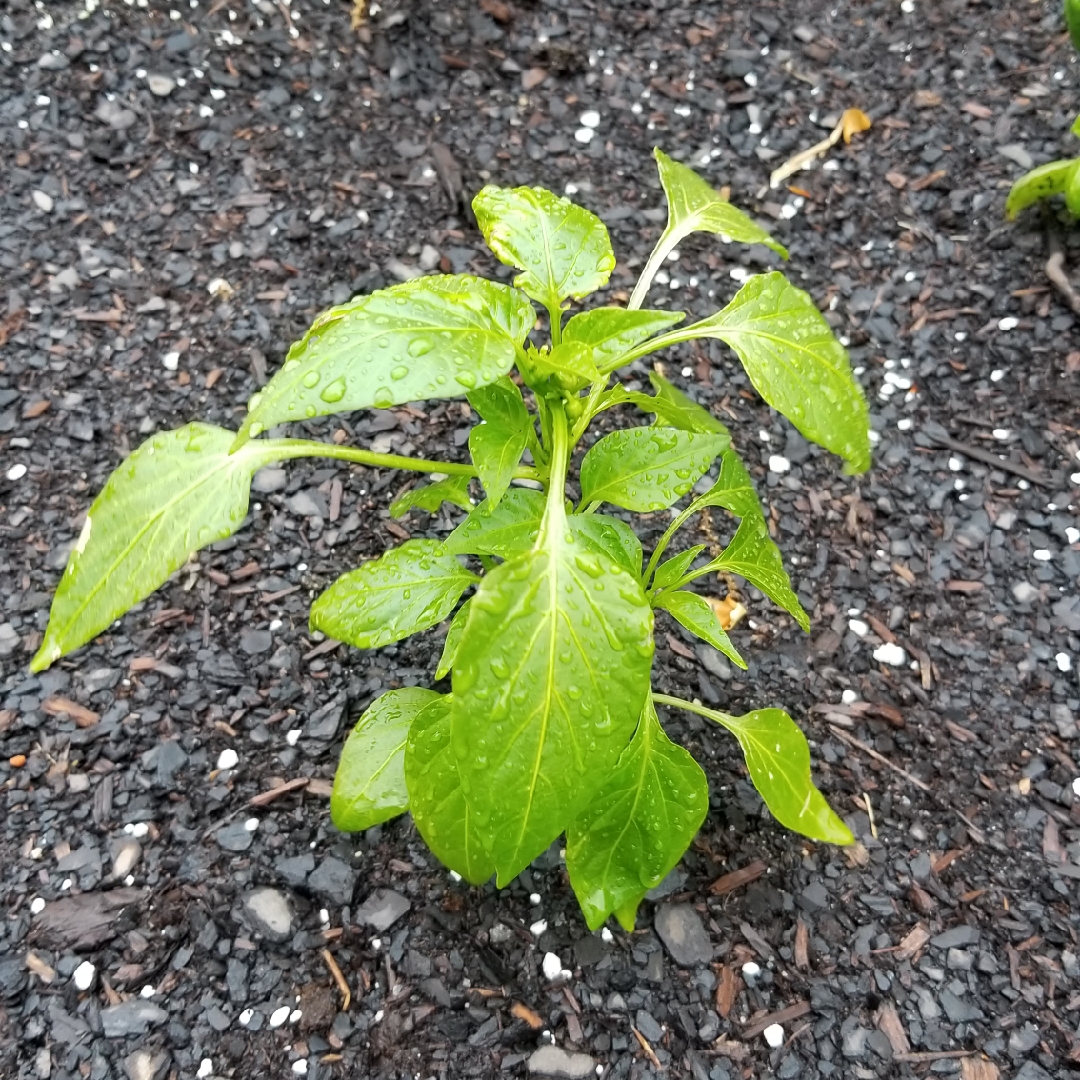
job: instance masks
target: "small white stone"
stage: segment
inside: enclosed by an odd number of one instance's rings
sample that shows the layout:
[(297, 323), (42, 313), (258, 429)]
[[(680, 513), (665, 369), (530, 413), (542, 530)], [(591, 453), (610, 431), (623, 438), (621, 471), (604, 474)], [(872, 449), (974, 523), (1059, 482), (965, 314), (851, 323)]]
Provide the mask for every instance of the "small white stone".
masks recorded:
[(208, 284), (207, 289), (210, 295), (223, 300), (227, 300), (234, 294), (234, 290), (228, 281), (223, 278), (220, 277), (212, 279)]
[(542, 961), (542, 969), (545, 976), (549, 981), (557, 980), (562, 974), (562, 966), (560, 958), (555, 954), (551, 952), (546, 952)]
[(534, 937), (538, 937), (545, 933), (548, 928), (547, 920), (541, 919), (532, 924), (530, 927), (530, 932)]
[(281, 1006), (272, 1013), (269, 1019), (269, 1026), (272, 1028), (277, 1028), (283, 1025), (288, 1019), (291, 1011), (288, 1006)]
[(790, 461), (782, 455), (770, 455), (768, 462), (769, 470), (775, 473), (785, 473), (790, 471), (791, 465)]
[(32, 198), (36, 206), (45, 213), (51, 213), (54, 207), (54, 200), (45, 192), (39, 189), (35, 189), (32, 193)]
[(46, 901), (40, 897), (35, 897), (31, 902), (30, 907), (31, 913), (35, 915), (40, 914), (46, 906)]
[(16, 463), (9, 468), (6, 473), (6, 478), (10, 481), (16, 481), (22, 479), (27, 473), (27, 466), (22, 463)]
[(604, 942), (608, 944), (612, 943), (614, 939), (610, 929), (606, 926), (604, 926), (601, 931), (601, 937)]
[(1073, 793), (1079, 797), (1080, 797), (1080, 777), (1073, 780), (1072, 787)]
[(1059, 671), (1065, 673), (1072, 670), (1072, 660), (1069, 654), (1064, 652), (1058, 652), (1055, 657), (1056, 664)]
[[(378, 1023), (382, 1020), (385, 1012), (381, 1009), (375, 1013), (374, 1018), (374, 1022)], [(464, 983), (468, 983), (468, 980), (463, 980)]]
[(94, 983), (96, 976), (96, 969), (93, 963), (89, 961), (83, 961), (75, 970), (72, 977), (75, 987), (81, 992), (85, 992), (91, 989)]
[(536, 892), (532, 892), (529, 897), (530, 903), (534, 906), (540, 905), (542, 901), (542, 898), (540, 894)]
[(219, 87), (212, 87), (210, 90), (210, 96), (216, 101), (222, 101), (226, 96), (225, 90)]
[(301, 734), (301, 729), (292, 729), (286, 733), (286, 740), (289, 746), (296, 746)]
[(1036, 561), (1045, 562), (1051, 561), (1053, 557), (1052, 553), (1046, 549), (1038, 549), (1033, 552), (1033, 557)]
[(909, 431), (913, 425), (913, 421), (909, 418), (902, 418), (897, 423), (898, 430), (903, 431)]
[(296, 1075), (301, 1076), (306, 1076), (308, 1071), (308, 1059), (302, 1058), (294, 1062), (291, 1067), (291, 1071)]
[(1005, 374), (1004, 370), (1000, 369), (994, 369), (990, 375), (990, 381), (995, 383), (1000, 381), (1004, 378)]
[(1080, 529), (1070, 526), (1065, 529), (1067, 541), (1070, 545), (1080, 542)]
[(850, 618), (848, 624), (849, 630), (857, 636), (861, 638), (866, 636), (869, 631), (869, 625), (860, 619)]
[(842, 691), (841, 699), (844, 704), (851, 704), (858, 700), (858, 694), (853, 690), (849, 688)]
[(581, 127), (574, 132), (574, 137), (577, 142), (584, 144), (588, 144), (593, 138), (596, 133), (594, 129), (586, 127)]
[(1014, 317), (1005, 317), (999, 320), (998, 325), (999, 330), (1004, 331), (1009, 331), (1015, 329), (1019, 324), (1019, 320)]
[(221, 751), (218, 757), (216, 766), (218, 770), (230, 770), (236, 767), (239, 761), (239, 756), (235, 749), (228, 747)]
[(254, 1010), (249, 1008), (242, 1010), (239, 1016), (239, 1023), (245, 1027), (250, 1023), (254, 1016)]
[(903, 13), (910, 14), (915, 11), (915, 0), (901, 0), (900, 8)]
[(888, 664), (892, 666), (902, 666), (906, 664), (907, 658), (905, 651), (899, 645), (890, 642), (886, 642), (873, 651), (873, 655), (874, 659), (882, 663)]
[(196, 1075), (199, 1080), (205, 1080), (205, 1078), (210, 1077), (213, 1071), (212, 1059), (208, 1058), (203, 1058), (200, 1063)]
[(742, 974), (749, 979), (753, 979), (760, 975), (761, 971), (760, 965), (753, 961), (748, 961), (742, 965)]
[(765, 1028), (762, 1034), (770, 1048), (777, 1049), (783, 1045), (784, 1039), (784, 1030), (782, 1026), (774, 1023)]
[(756, 74), (751, 71), (744, 76), (744, 80), (747, 85), (751, 87), (756, 87), (758, 82), (758, 78)]
[(176, 351), (170, 351), (162, 356), (162, 363), (166, 370), (173, 371), (177, 370), (180, 357), (180, 353)]
[(330, 914), (328, 909), (322, 908), (319, 912), (320, 923), (325, 926), (329, 924), (330, 920)]
[(997, 428), (999, 429), (993, 429), (992, 434), (995, 439), (1001, 441), (1007, 440), (1013, 435), (1010, 429)]
[(601, 119), (599, 112), (595, 110), (588, 110), (579, 116), (579, 121), (581, 125), (587, 128), (595, 129), (599, 126)]
[(260, 822), (260, 818), (252, 817), (245, 820), (244, 825), (245, 831), (250, 832), (254, 832), (259, 828)]
[(958, 472), (962, 470), (964, 466), (964, 461), (960, 458), (955, 456), (951, 456), (948, 462), (948, 467), (951, 471)]
[(462, 877), (457, 871), (450, 870), (449, 875), (455, 883), (461, 883)]

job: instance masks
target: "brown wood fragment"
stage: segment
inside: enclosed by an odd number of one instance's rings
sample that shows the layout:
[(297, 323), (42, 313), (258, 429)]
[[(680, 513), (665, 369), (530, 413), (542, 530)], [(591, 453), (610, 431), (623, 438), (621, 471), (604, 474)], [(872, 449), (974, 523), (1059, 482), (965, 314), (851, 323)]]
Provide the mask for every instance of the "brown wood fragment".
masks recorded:
[(65, 697), (59, 696), (53, 696), (43, 702), (41, 708), (48, 716), (56, 716), (62, 714), (66, 714), (81, 728), (91, 727), (99, 721), (100, 714)]
[(923, 923), (919, 921), (902, 940), (896, 950), (896, 956), (898, 960), (912, 959), (929, 941), (931, 936), (927, 928)]
[(742, 1038), (748, 1041), (760, 1035), (765, 1029), (774, 1024), (786, 1024), (805, 1015), (811, 1011), (811, 1007), (808, 1001), (803, 1000), (778, 1011), (759, 1018), (743, 1030)]
[(731, 965), (724, 965), (721, 971), (721, 975), (715, 993), (715, 1000), (717, 1011), (722, 1018), (727, 1018), (742, 987), (742, 980)]
[(937, 877), (959, 857), (964, 854), (964, 850), (960, 849), (951, 849), (932, 863), (932, 871)]
[(895, 1055), (911, 1053), (911, 1047), (904, 1027), (894, 1003), (890, 1000), (884, 1003), (878, 1011), (875, 1019), (876, 1025), (885, 1035), (889, 1041)]
[(253, 796), (249, 801), (249, 805), (259, 807), (268, 805), (284, 795), (308, 787), (311, 782), (309, 777), (296, 777)]
[(327, 966), (342, 996), (341, 1012), (347, 1012), (351, 1003), (352, 996), (351, 991), (345, 978), (329, 949), (323, 949), (320, 954)]
[(709, 891), (716, 896), (721, 896), (731, 892), (760, 878), (768, 870), (765, 861), (757, 860), (744, 867), (724, 875), (714, 881), (709, 887)]
[(794, 948), (794, 958), (796, 966), (802, 970), (807, 970), (809, 966), (809, 934), (807, 926), (800, 917), (797, 921)]
[(991, 1061), (985, 1058), (970, 1057), (961, 1060), (961, 1080), (999, 1080), (1000, 1072), (997, 1066)]
[(631, 1025), (631, 1030), (640, 1045), (643, 1052), (655, 1069), (662, 1071), (663, 1067), (650, 1044), (637, 1028)]

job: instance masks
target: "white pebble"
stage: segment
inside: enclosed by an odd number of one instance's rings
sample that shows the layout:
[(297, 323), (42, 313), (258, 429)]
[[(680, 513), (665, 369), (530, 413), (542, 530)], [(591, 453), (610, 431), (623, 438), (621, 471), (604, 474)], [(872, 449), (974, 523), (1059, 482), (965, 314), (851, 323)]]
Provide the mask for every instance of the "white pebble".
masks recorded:
[(768, 464), (769, 470), (775, 473), (785, 473), (790, 471), (791, 465), (790, 461), (782, 455), (771, 455), (768, 460)]
[(283, 1025), (288, 1019), (291, 1011), (288, 1006), (281, 1006), (272, 1013), (269, 1020), (269, 1026), (272, 1028), (277, 1028)]
[(254, 1016), (254, 1010), (249, 1008), (242, 1010), (239, 1016), (239, 1022), (241, 1025), (246, 1027), (250, 1023)]
[(9, 468), (6, 473), (6, 478), (10, 481), (17, 481), (23, 478), (27, 473), (27, 466), (22, 463), (16, 463)]
[(898, 430), (903, 431), (909, 431), (913, 425), (913, 421), (909, 418), (902, 418), (897, 423)]
[(212, 87), (210, 91), (211, 97), (216, 101), (222, 101), (226, 96), (225, 90), (219, 87)]
[(770, 1048), (777, 1049), (783, 1045), (784, 1039), (784, 1030), (782, 1026), (774, 1023), (764, 1029), (763, 1035)]
[(140, 993), (141, 997), (145, 999), (153, 997), (156, 993), (156, 989), (152, 984), (147, 984), (142, 987)]
[(166, 370), (173, 371), (177, 370), (180, 357), (180, 353), (176, 351), (170, 351), (162, 356), (162, 363)]
[(529, 895), (530, 904), (534, 906), (541, 904), (542, 898), (540, 894), (536, 892), (534, 892)]
[(757, 74), (750, 72), (744, 76), (744, 80), (747, 85), (755, 88), (758, 82)]
[(542, 961), (542, 969), (545, 976), (549, 981), (557, 980), (561, 975), (563, 970), (560, 958), (555, 954), (551, 952), (546, 952)]
[(449, 873), (450, 878), (456, 883), (460, 883), (462, 881), (462, 877), (457, 871), (450, 870)]
[(1070, 545), (1080, 542), (1080, 529), (1070, 526), (1065, 529), (1067, 541)]
[(199, 1080), (205, 1080), (205, 1078), (210, 1077), (213, 1071), (212, 1059), (208, 1058), (203, 1058), (200, 1063), (196, 1075)]
[(1070, 655), (1064, 652), (1060, 652), (1056, 654), (1055, 660), (1059, 671), (1065, 673), (1072, 670), (1072, 661)]
[(842, 691), (841, 699), (844, 704), (851, 704), (858, 700), (858, 694), (853, 690), (849, 688)]
[(291, 1067), (292, 1072), (296, 1075), (301, 1076), (306, 1076), (308, 1071), (308, 1059), (302, 1058), (294, 1062)]
[(887, 642), (874, 650), (873, 655), (874, 659), (882, 663), (888, 664), (892, 666), (903, 666), (907, 660), (905, 650), (895, 643)]
[(991, 372), (990, 377), (991, 382), (999, 382), (1005, 377), (1005, 371), (1001, 369), (996, 369)]
[(538, 937), (544, 934), (548, 928), (547, 920), (541, 919), (532, 924), (530, 927), (530, 932), (534, 937)]
[(289, 746), (296, 746), (301, 734), (301, 729), (292, 729), (286, 733), (286, 740)]
[(252, 817), (245, 820), (244, 825), (245, 831), (254, 832), (259, 828), (260, 822), (259, 818)]
[(218, 757), (216, 766), (218, 770), (231, 770), (239, 763), (239, 757), (235, 749), (230, 747), (221, 751)]
[(753, 961), (748, 961), (742, 965), (742, 974), (749, 979), (753, 979), (760, 975), (761, 971), (760, 965)]
[(915, 0), (901, 0), (900, 8), (903, 13), (910, 14), (915, 11)]
[(54, 207), (54, 200), (46, 192), (36, 189), (32, 193), (32, 198), (36, 206), (45, 213), (50, 213)]
[(951, 471), (958, 472), (962, 470), (964, 466), (963, 460), (960, 458), (955, 456), (951, 456), (948, 462), (948, 467)]
[(588, 110), (579, 117), (580, 124), (584, 127), (594, 129), (599, 126), (601, 118), (599, 112), (594, 110)]
[(89, 961), (83, 961), (75, 970), (72, 977), (75, 987), (81, 992), (85, 992), (91, 989), (94, 983), (96, 976), (96, 969), (93, 963)]
[(322, 908), (319, 912), (320, 923), (325, 926), (329, 924), (330, 920), (330, 914), (328, 909)]
[(1045, 562), (1051, 561), (1053, 557), (1052, 553), (1046, 549), (1038, 549), (1033, 552), (1033, 557), (1036, 561)]
[(869, 631), (869, 625), (862, 620), (851, 618), (848, 623), (849, 630), (857, 636), (861, 638), (866, 636)]
[(999, 428), (993, 430), (992, 433), (993, 437), (997, 440), (1002, 441), (1008, 440), (1012, 435), (1011, 430)]
[(612, 943), (614, 939), (610, 929), (606, 926), (604, 926), (601, 931), (601, 937), (604, 942), (608, 944)]
[(1009, 331), (1015, 329), (1019, 324), (1019, 320), (1014, 317), (1004, 317), (998, 321), (998, 328), (1002, 331)]
[(31, 902), (30, 907), (31, 913), (35, 915), (40, 914), (46, 906), (46, 901), (40, 897), (35, 897)]
[(1073, 793), (1079, 797), (1080, 797), (1080, 777), (1074, 779), (1072, 786)]
[(575, 140), (583, 144), (588, 144), (593, 138), (595, 134), (595, 130), (591, 128), (583, 127), (576, 130), (574, 135)]
[(382, 942), (381, 938), (373, 937), (370, 942), (371, 948), (376, 952), (380, 950), (382, 946)]

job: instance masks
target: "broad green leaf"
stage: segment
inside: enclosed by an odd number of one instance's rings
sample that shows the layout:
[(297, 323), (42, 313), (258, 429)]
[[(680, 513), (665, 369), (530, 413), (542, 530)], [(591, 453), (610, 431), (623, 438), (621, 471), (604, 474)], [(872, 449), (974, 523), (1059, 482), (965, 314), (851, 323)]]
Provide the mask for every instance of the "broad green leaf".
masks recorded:
[(744, 517), (755, 514), (763, 516), (763, 511), (751, 478), (742, 461), (734, 449), (729, 448), (721, 455), (721, 466), (718, 478), (714, 485), (694, 502), (696, 507), (718, 506), (726, 509), (738, 517)]
[(582, 462), (580, 472), (583, 505), (604, 501), (626, 509), (643, 512), (666, 508), (688, 493), (730, 441), (726, 435), (688, 432), (654, 426), (615, 431), (605, 436), (590, 448)]
[(469, 435), (469, 447), (471, 456), (492, 507), (497, 506), (509, 486), (520, 461), (527, 442), (526, 429), (508, 427), (498, 421), (482, 423), (473, 427)]
[(237, 444), (279, 423), (373, 407), (384, 408), (413, 401), (456, 397), (493, 382), (512, 368), (519, 346), (535, 322), (535, 312), (525, 295), (513, 288), (468, 275), (426, 276), (365, 296), (320, 315), (303, 338), (291, 348), (283, 368), (251, 401)]
[(494, 509), (487, 499), (473, 510), (468, 516), (444, 541), (446, 551), (457, 554), (487, 554), (509, 559), (529, 550), (535, 542), (543, 516), (545, 501), (543, 493), (529, 488), (512, 487)]
[(688, 631), (715, 647), (741, 668), (746, 669), (747, 665), (733, 645), (708, 601), (699, 595), (682, 590), (657, 594), (653, 599), (654, 606), (667, 611)]
[(785, 827), (816, 840), (843, 845), (854, 843), (854, 838), (846, 825), (831, 809), (811, 778), (809, 748), (805, 737), (786, 712), (778, 709), (762, 709), (737, 717), (709, 710), (708, 715), (735, 735), (741, 746), (752, 781), (776, 820)]
[(401, 495), (389, 507), (391, 517), (400, 518), (414, 508), (418, 508), (433, 514), (438, 512), (444, 502), (448, 502), (471, 511), (472, 503), (468, 494), (469, 477), (455, 475), (430, 484), (422, 484)]
[(809, 618), (791, 587), (790, 579), (784, 567), (779, 549), (769, 535), (767, 524), (763, 516), (751, 514), (743, 517), (733, 539), (726, 549), (704, 569), (710, 572), (731, 572), (743, 577), (794, 617), (802, 629), (808, 632), (810, 628)]
[(473, 885), (485, 884), (495, 872), (495, 865), (480, 839), (476, 825), (476, 817), (465, 800), (451, 743), (451, 698), (444, 695), (418, 715), (410, 728), (404, 761), (405, 776), (410, 798), (410, 807), (417, 829), (431, 850), (442, 863)]
[(681, 579), (697, 556), (705, 549), (705, 545), (696, 545), (667, 559), (658, 566), (653, 577), (652, 588), (657, 589), (662, 589), (674, 584)]
[(636, 578), (640, 577), (642, 569), (642, 546), (633, 529), (617, 518), (597, 513), (589, 514), (576, 514), (568, 516), (568, 526), (572, 534), (583, 544), (593, 550), (606, 555)]
[(1063, 8), (1066, 23), (1070, 34), (1070, 38), (1075, 50), (1080, 51), (1080, 0), (1064, 0)]
[(531, 346), (527, 349), (525, 358), (518, 363), (529, 386), (539, 388), (547, 380), (552, 379), (563, 389), (571, 391), (579, 390), (596, 381), (601, 377), (594, 360), (591, 348), (581, 342), (569, 341), (549, 349), (537, 349)]
[(1073, 122), (1070, 129), (1071, 133), (1077, 136), (1080, 136), (1080, 115), (1078, 115)]
[(871, 464), (867, 402), (852, 373), (847, 354), (807, 293), (792, 286), (782, 274), (774, 272), (751, 277), (724, 310), (686, 329), (689, 335), (721, 338), (737, 353), (757, 392), (771, 406), (788, 418), (804, 436), (844, 458), (848, 472), (864, 472)]
[(617, 367), (620, 357), (635, 346), (684, 320), (685, 313), (656, 310), (628, 310), (616, 307), (602, 307), (576, 314), (569, 319), (563, 329), (563, 342), (578, 342), (591, 347), (595, 364), (602, 371), (610, 371)]
[(567, 827), (590, 796), (591, 781), (614, 766), (631, 737), (647, 693), (652, 653), (652, 613), (637, 580), (614, 562), (574, 541), (560, 512), (550, 513), (538, 547), (496, 568), (484, 577), (472, 602), (465, 632), (467, 643), (454, 667), (452, 741), (465, 796), (495, 863), (500, 887), (517, 875)]
[(1072, 176), (1077, 168), (1077, 159), (1055, 161), (1042, 165), (1020, 177), (1013, 185), (1007, 198), (1005, 206), (1006, 217), (1010, 220), (1015, 219), (1019, 213), (1037, 202), (1064, 193)]
[(657, 148), (653, 151), (668, 204), (668, 223), (664, 233), (674, 241), (665, 246), (673, 247), (684, 237), (698, 231), (710, 232), (740, 243), (762, 243), (786, 258), (788, 252), (749, 217), (729, 203), (692, 169), (675, 161)]
[(1080, 160), (1069, 174), (1065, 190), (1065, 198), (1066, 208), (1073, 218), (1080, 218)]
[(406, 811), (410, 805), (404, 770), (405, 747), (410, 726), (417, 714), (433, 701), (440, 700), (440, 695), (428, 689), (415, 687), (388, 691), (375, 700), (360, 718), (346, 740), (335, 775), (330, 802), (331, 819), (338, 829), (347, 833), (363, 831)]
[(451, 620), (444, 643), (443, 650), (435, 674), (436, 681), (445, 677), (452, 669), (462, 640), (471, 602), (471, 598), (460, 607)]
[(730, 444), (730, 434), (726, 426), (706, 409), (695, 402), (658, 372), (654, 370), (648, 375), (656, 396), (636, 395), (633, 402), (642, 410), (656, 414), (658, 424), (692, 432), (710, 432), (726, 435)]
[(499, 423), (508, 428), (525, 428), (531, 422), (528, 411), (519, 388), (508, 376), (503, 376), (490, 385), (468, 393), (467, 398), (471, 406), (486, 422)]
[(708, 782), (701, 768), (685, 749), (671, 742), (661, 727), (650, 698), (645, 707), (633, 738), (612, 771), (598, 775), (597, 789), (567, 832), (566, 861), (570, 880), (590, 930), (597, 930), (613, 912), (626, 931), (633, 932), (637, 909), (646, 892), (664, 879), (690, 845), (709, 808)]
[(44, 639), (30, 665), (33, 672), (42, 671), (63, 655), (85, 644), (161, 585), (198, 550), (232, 535), (246, 518), (251, 478), (256, 470), (281, 456), (273, 443), (249, 446), (229, 456), (235, 433), (199, 422), (152, 436), (117, 467), (94, 502), (56, 590)]
[(464, 590), (478, 579), (436, 540), (411, 540), (342, 576), (315, 601), (309, 618), (312, 628), (359, 648), (376, 648), (402, 639), (439, 623), (450, 614)]
[(616, 262), (606, 227), (598, 217), (567, 199), (540, 188), (521, 187), (508, 189), (488, 185), (474, 197), (472, 205), (481, 231), (489, 247), (501, 261), (522, 271), (515, 279), (515, 285), (533, 299), (550, 309), (558, 308), (569, 297), (580, 299), (607, 284)]

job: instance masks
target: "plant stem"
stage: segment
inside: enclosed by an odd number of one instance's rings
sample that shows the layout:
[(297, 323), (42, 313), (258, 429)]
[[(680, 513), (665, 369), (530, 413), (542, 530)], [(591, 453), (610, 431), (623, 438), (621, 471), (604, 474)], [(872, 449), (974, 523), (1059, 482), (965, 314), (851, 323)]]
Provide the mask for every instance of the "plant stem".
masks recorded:
[(549, 316), (551, 340), (553, 347), (561, 344), (561, 323), (562, 311), (560, 305), (556, 304), (552, 306), (546, 306)]
[(669, 254), (675, 247), (679, 241), (680, 237), (676, 232), (665, 229), (653, 250), (646, 265), (637, 282), (627, 306), (627, 310), (637, 310), (642, 306), (648, 291), (656, 274)]
[(674, 330), (651, 339), (623, 354), (607, 364), (600, 367), (601, 373), (607, 375), (619, 367), (625, 366), (649, 354), (682, 342), (708, 337), (721, 337), (714, 328), (704, 332), (700, 329), (697, 322), (687, 327)]
[(656, 566), (674, 534), (698, 508), (695, 500), (675, 518), (657, 543), (651, 556), (642, 578), (642, 588), (647, 589)]
[(723, 724), (728, 715), (717, 710), (710, 709), (697, 702), (693, 702), (667, 695), (653, 692), (652, 697), (654, 703), (684, 710), (700, 715), (715, 722)]
[[(479, 475), (472, 465), (377, 453), (359, 448), (330, 444), (312, 440), (281, 439), (259, 443), (260, 449), (273, 451), (279, 455), (279, 461), (305, 457), (324, 457), (347, 461), (372, 467), (382, 467), (413, 471), (473, 477)], [(540, 479), (537, 469), (522, 466), (515, 470), (514, 479)]]
[(571, 435), (571, 446), (575, 446), (582, 436), (595, 415), (596, 404), (607, 386), (608, 378), (607, 375), (593, 383), (581, 413), (574, 425)]
[(569, 461), (570, 446), (564, 403), (559, 400), (551, 400), (549, 404), (551, 428), (551, 447), (546, 506), (538, 546), (546, 536), (562, 535), (565, 530), (565, 487)]

